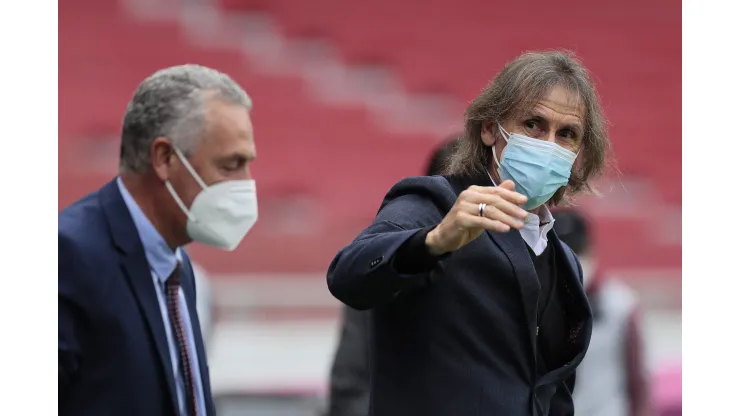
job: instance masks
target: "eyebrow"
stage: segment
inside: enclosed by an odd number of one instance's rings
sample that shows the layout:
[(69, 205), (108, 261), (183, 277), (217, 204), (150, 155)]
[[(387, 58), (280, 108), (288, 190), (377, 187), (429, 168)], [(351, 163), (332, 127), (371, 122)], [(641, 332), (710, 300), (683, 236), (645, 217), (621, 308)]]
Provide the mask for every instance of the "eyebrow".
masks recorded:
[[(535, 108), (527, 112), (526, 115), (529, 118), (538, 118), (545, 121), (550, 121), (542, 112)], [(560, 127), (562, 128), (568, 128), (572, 130), (579, 135), (583, 133), (583, 128), (581, 122), (575, 123), (568, 123)]]
[(238, 153), (234, 153), (220, 158), (224, 162), (241, 161), (250, 162), (256, 159), (256, 155), (252, 154)]

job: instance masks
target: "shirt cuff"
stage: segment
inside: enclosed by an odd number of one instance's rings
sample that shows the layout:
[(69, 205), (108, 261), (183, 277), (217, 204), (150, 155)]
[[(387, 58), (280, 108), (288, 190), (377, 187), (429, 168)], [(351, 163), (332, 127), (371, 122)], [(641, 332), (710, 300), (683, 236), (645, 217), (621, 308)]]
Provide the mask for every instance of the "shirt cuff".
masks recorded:
[(426, 246), (426, 235), (436, 227), (436, 225), (421, 229), (413, 235), (404, 243), (401, 246), (395, 254), (392, 260), (392, 266), (399, 274), (418, 274), (428, 272), (434, 269), (439, 260), (446, 255), (438, 256), (431, 254)]

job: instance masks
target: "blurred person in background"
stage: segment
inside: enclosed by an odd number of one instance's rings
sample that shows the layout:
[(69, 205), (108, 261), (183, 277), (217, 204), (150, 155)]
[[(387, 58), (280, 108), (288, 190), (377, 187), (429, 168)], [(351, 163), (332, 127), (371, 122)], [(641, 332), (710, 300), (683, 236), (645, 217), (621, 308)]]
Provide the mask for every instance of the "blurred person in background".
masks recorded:
[(250, 175), (250, 162), (255, 158), (250, 98), (228, 75), (198, 65), (183, 65), (160, 70), (142, 82), (128, 105), (122, 126), (119, 177), (60, 212), (58, 219), (58, 292), (59, 414), (79, 416), (120, 415), (215, 415), (202, 334), (197, 313), (193, 266), (182, 247), (193, 240), (227, 250), (234, 250), (258, 218), (255, 184)]
[[(370, 383), (369, 349), (370, 345), (370, 316), (368, 311), (359, 311), (344, 305), (340, 336), (330, 375), (330, 386), (328, 410), (327, 416), (367, 416), (369, 407)], [(446, 140), (435, 149), (428, 163), (426, 176), (440, 175), (443, 171), (458, 142), (458, 136)]]
[(602, 111), (592, 82), (585, 68), (568, 52), (525, 53), (508, 64), (466, 109), (464, 134), (444, 176), (406, 178), (391, 187), (373, 223), (333, 259), (326, 278), (330, 292), (346, 305), (359, 310), (371, 309), (370, 365), (371, 369), (370, 414), (383, 416), (408, 415), (450, 416), (467, 415), (572, 415), (575, 371), (584, 356), (591, 338), (592, 315), (582, 283), (582, 270), (574, 253), (552, 232), (553, 218), (548, 207), (555, 207), (590, 189), (589, 182), (601, 172), (609, 145)]
[(574, 209), (566, 209), (553, 212), (554, 228), (559, 238), (571, 248), (579, 258), (583, 271), (584, 284), (591, 306), (594, 319), (591, 343), (584, 359), (577, 371), (574, 399), (579, 414), (591, 416), (651, 416), (649, 377), (645, 362), (641, 331), (641, 319), (636, 295), (631, 288), (619, 280), (612, 278), (607, 279), (600, 271), (592, 240), (590, 225), (585, 215)]

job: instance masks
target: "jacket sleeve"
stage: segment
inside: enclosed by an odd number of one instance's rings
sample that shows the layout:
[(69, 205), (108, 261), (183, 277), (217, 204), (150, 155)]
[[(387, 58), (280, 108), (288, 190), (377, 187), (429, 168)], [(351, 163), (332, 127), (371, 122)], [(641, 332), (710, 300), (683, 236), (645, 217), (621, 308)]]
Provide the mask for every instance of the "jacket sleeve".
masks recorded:
[(352, 242), (338, 253), (330, 265), (327, 275), (327, 281), (330, 292), (339, 300), (357, 310), (370, 309), (390, 301), (406, 291), (419, 288), (428, 284), (431, 272), (443, 256), (436, 257), (429, 254), (424, 243), (425, 235), (438, 224), (446, 211), (438, 196), (444, 191), (438, 181), (445, 179), (423, 178), (405, 178), (389, 191), (373, 223)]

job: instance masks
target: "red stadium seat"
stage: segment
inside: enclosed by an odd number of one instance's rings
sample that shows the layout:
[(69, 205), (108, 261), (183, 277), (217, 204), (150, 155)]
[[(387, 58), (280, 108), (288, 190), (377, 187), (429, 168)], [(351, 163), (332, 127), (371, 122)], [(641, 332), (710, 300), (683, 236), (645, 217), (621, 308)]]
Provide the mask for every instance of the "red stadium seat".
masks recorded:
[[(385, 132), (365, 109), (321, 104), (308, 93), (301, 79), (257, 71), (241, 52), (194, 45), (178, 23), (136, 21), (123, 10), (123, 0), (68, 0), (59, 10), (59, 56), (60, 207), (96, 188), (115, 173), (117, 142), (107, 145), (110, 169), (103, 170), (88, 156), (91, 136), (105, 134), (117, 137), (125, 107), (138, 83), (158, 68), (190, 62), (213, 66), (229, 74), (253, 96), (258, 155), (254, 170), (260, 192), (261, 220), (236, 256), (196, 247), (201, 264), (211, 272), (308, 271), (325, 270), (336, 251), (372, 220), (385, 191), (400, 178), (421, 173), (429, 153), (440, 138)], [(220, 7), (231, 13), (268, 13), (287, 38), (320, 37), (334, 44), (347, 64), (381, 64), (395, 71), (407, 92), (441, 92), (463, 103), (468, 103), (504, 64), (524, 50), (567, 47), (577, 52), (594, 74), (611, 126), (610, 131), (619, 165), (624, 171), (638, 171), (658, 189), (657, 202), (681, 204), (681, 10), (667, 0), (654, 2), (574, 0), (539, 4), (533, 11), (525, 2), (494, 2), (479, 0), (458, 0), (349, 2), (336, 0), (219, 0)], [(660, 247), (637, 235), (651, 214), (646, 212), (643, 218), (629, 222), (597, 219), (603, 239), (610, 267), (680, 267), (680, 247)], [(302, 223), (312, 233), (301, 236), (299, 230), (275, 231), (285, 219), (280, 208), (302, 198), (314, 205)]]

